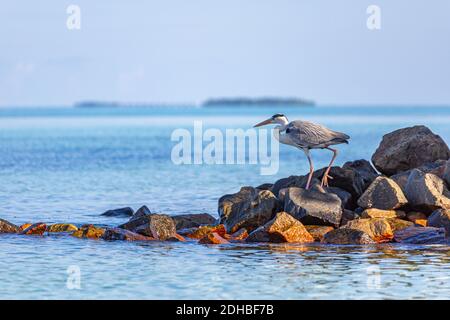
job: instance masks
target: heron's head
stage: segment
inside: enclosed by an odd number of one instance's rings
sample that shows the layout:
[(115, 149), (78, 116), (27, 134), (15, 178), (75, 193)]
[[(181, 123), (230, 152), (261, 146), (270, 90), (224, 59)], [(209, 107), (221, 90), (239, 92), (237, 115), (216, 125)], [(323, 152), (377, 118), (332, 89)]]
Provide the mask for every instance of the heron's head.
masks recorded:
[(259, 123), (254, 126), (254, 127), (258, 127), (263, 126), (269, 124), (275, 124), (286, 125), (288, 122), (288, 120), (286, 116), (282, 114), (275, 114), (270, 118)]

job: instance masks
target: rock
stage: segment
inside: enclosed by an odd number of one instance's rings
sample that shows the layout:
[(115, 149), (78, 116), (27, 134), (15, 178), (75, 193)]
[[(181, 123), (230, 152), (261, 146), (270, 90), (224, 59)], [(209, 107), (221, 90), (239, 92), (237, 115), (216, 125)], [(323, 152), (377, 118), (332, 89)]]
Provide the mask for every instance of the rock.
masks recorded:
[[(337, 187), (346, 191), (350, 193), (354, 199), (358, 199), (362, 194), (366, 188), (366, 181), (357, 170), (349, 167), (345, 168), (337, 167), (336, 166), (331, 168), (330, 175), (333, 179), (329, 179), (329, 187)], [(315, 172), (314, 173), (313, 177), (319, 180), (321, 180), (326, 169), (326, 167)], [(304, 182), (301, 186), (304, 187), (306, 184), (306, 177), (305, 175)]]
[(178, 242), (184, 242), (187, 240), (184, 237), (179, 234), (176, 234), (171, 237), (167, 239), (167, 241)]
[(397, 130), (388, 134), (384, 135), (382, 140), (378, 148), (372, 157), (372, 161), (377, 170), (389, 176), (404, 171), (418, 167), (427, 163), (433, 162), (440, 159), (445, 160), (450, 159), (450, 150), (442, 138), (434, 134), (431, 130), (424, 126), (414, 126)]
[(341, 219), (340, 226), (344, 226), (345, 225), (350, 221), (357, 219), (361, 218), (360, 217), (356, 212), (350, 210), (344, 209), (343, 212)]
[(444, 166), (442, 177), (445, 182), (446, 182), (448, 187), (450, 187), (450, 160), (448, 160)]
[(117, 228), (107, 228), (101, 237), (104, 240), (112, 241), (116, 240), (137, 241), (147, 241), (156, 240), (153, 238), (138, 234), (125, 229)]
[(406, 217), (406, 215), (404, 211), (397, 210), (383, 210), (372, 208), (368, 209), (366, 209), (362, 212), (361, 217), (364, 218), (402, 218)]
[(200, 239), (206, 236), (207, 234), (212, 233), (216, 233), (223, 237), (225, 236), (226, 232), (225, 226), (222, 224), (219, 225), (215, 226), (201, 226), (197, 228), (193, 228), (193, 230), (194, 231), (185, 233), (184, 235), (192, 239)]
[(404, 172), (403, 172), (393, 175), (390, 177), (400, 188), (403, 192), (405, 195), (406, 186), (411, 170), (409, 170)]
[(19, 227), (13, 224), (6, 220), (2, 219), (0, 219), (0, 233), (18, 233), (19, 231)]
[(386, 177), (381, 176), (376, 178), (363, 194), (357, 201), (358, 205), (363, 208), (374, 208), (386, 210), (396, 209), (402, 207), (408, 202), (402, 190), (393, 180)]
[(369, 161), (362, 159), (358, 160), (347, 162), (341, 167), (344, 169), (350, 169), (356, 171), (362, 179), (364, 183), (363, 190), (367, 189), (368, 187), (379, 175), (375, 169), (373, 167)]
[(304, 187), (304, 183), (306, 185), (305, 176), (290, 176), (290, 177), (280, 179), (280, 180), (276, 181), (270, 190), (277, 198), (280, 198), (279, 192), (283, 189), (287, 189), (291, 187)]
[(433, 212), (428, 219), (428, 226), (432, 227), (443, 228), (446, 230), (446, 235), (450, 237), (450, 210), (446, 210), (440, 209)]
[(175, 224), (173, 220), (170, 216), (163, 214), (151, 214), (136, 218), (131, 218), (129, 222), (126, 223), (119, 226), (119, 228), (125, 229), (142, 235), (154, 238), (157, 240), (161, 240), (163, 241), (175, 236), (176, 232)]
[(275, 217), (264, 225), (251, 232), (246, 240), (248, 242), (269, 242), (280, 243), (284, 242), (293, 243), (304, 243), (313, 242), (314, 238), (309, 233), (300, 221), (299, 221), (286, 212), (280, 212), (275, 215)]
[(229, 244), (229, 241), (225, 239), (218, 234), (214, 232), (210, 233), (209, 233), (199, 240), (199, 243), (202, 244)]
[(397, 242), (411, 244), (437, 244), (446, 243), (444, 232), (444, 229), (440, 228), (428, 227), (411, 227), (395, 232), (394, 236), (394, 240)]
[(26, 224), (22, 224), (19, 228), (19, 233), (23, 231), (32, 225), (32, 223), (24, 223)]
[(210, 225), (215, 223), (216, 219), (212, 216), (206, 213), (202, 213), (204, 214), (188, 214), (171, 216), (174, 221), (176, 226), (176, 230), (197, 227), (204, 225)]
[(49, 232), (64, 232), (75, 231), (79, 229), (74, 225), (72, 224), (68, 224), (62, 223), (60, 224), (56, 224), (50, 225), (48, 226), (46, 231)]
[(71, 235), (78, 238), (98, 239), (102, 237), (105, 232), (105, 229), (89, 224), (90, 225), (84, 225), (76, 231), (74, 231)]
[(220, 223), (225, 225), (227, 232), (231, 233), (235, 232), (241, 228), (245, 228), (250, 231), (251, 231), (264, 224), (273, 217), (279, 206), (278, 200), (271, 191), (265, 190), (260, 190), (250, 187), (244, 187), (237, 193), (223, 196), (219, 200), (219, 209)]
[(150, 215), (152, 214), (150, 210), (147, 206), (144, 205), (138, 209), (132, 216), (130, 219), (130, 220), (134, 220), (145, 216)]
[(249, 235), (246, 229), (244, 228), (241, 229), (230, 235), (225, 235), (225, 237), (227, 240), (234, 241), (241, 241), (246, 239)]
[(273, 184), (269, 183), (264, 183), (264, 184), (257, 186), (256, 189), (263, 190), (271, 190), (271, 189), (273, 186)]
[(124, 207), (126, 208), (121, 208), (117, 209), (109, 210), (101, 214), (102, 216), (115, 217), (129, 217), (133, 215), (134, 214), (134, 210), (133, 209), (129, 207)]
[(348, 222), (343, 228), (358, 230), (362, 231), (368, 234), (371, 238), (373, 240), (378, 243), (388, 242), (392, 240), (393, 236), (394, 236), (393, 231), (387, 219), (373, 218), (369, 219), (359, 219)]
[(43, 235), (47, 228), (47, 225), (44, 223), (37, 223), (33, 224), (27, 228), (20, 232), (20, 234), (27, 235)]
[(450, 208), (450, 199), (448, 198), (449, 192), (446, 187), (443, 180), (434, 174), (424, 173), (421, 171), (416, 169), (411, 172), (405, 188), (405, 194), (410, 206), (421, 211), (431, 212), (439, 208)]
[(412, 212), (414, 211), (407, 213), (407, 220), (419, 225), (426, 226), (427, 226), (427, 217), (424, 213), (418, 212)]
[(320, 192), (313, 189), (307, 190), (294, 187), (289, 188), (285, 199), (284, 210), (303, 223), (309, 225), (320, 225), (339, 226), (343, 212), (340, 198), (335, 194)]
[(404, 229), (410, 227), (414, 226), (414, 223), (412, 222), (396, 218), (388, 218), (390, 219), (386, 219), (390, 226), (393, 232)]
[(329, 232), (325, 234), (322, 242), (328, 244), (350, 245), (354, 245), (373, 244), (375, 243), (368, 234), (360, 230), (351, 229), (345, 228), (339, 228), (341, 229), (336, 229)]
[(341, 201), (341, 205), (343, 209), (347, 208), (351, 208), (355, 206), (353, 205), (352, 200), (352, 195), (348, 192), (340, 188), (336, 187), (328, 187), (324, 190), (328, 193), (336, 194), (340, 199)]
[(326, 234), (331, 231), (335, 229), (334, 228), (330, 226), (322, 226), (310, 225), (306, 225), (305, 227), (306, 229), (314, 239), (314, 241), (321, 242), (323, 241), (325, 234)]

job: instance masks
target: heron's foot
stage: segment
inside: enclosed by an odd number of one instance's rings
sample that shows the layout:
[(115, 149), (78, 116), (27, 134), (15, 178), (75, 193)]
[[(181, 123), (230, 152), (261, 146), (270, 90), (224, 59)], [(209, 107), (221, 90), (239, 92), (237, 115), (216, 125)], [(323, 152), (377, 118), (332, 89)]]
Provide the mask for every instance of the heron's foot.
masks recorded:
[(321, 182), (321, 187), (329, 187), (328, 179), (333, 179), (333, 177), (332, 177), (328, 174), (324, 174), (324, 175)]

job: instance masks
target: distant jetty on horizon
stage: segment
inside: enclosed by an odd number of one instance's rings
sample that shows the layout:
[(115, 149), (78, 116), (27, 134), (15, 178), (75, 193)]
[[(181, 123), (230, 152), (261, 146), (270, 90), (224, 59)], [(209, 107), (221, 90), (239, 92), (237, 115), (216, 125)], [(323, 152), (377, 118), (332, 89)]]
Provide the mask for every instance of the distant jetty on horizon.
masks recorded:
[(212, 98), (205, 101), (199, 105), (194, 104), (178, 103), (127, 103), (112, 101), (97, 101), (93, 100), (76, 102), (73, 107), (80, 108), (121, 108), (154, 107), (174, 106), (179, 107), (193, 106), (206, 107), (244, 107), (242, 106), (257, 107), (284, 106), (304, 107), (316, 105), (314, 101), (300, 98), (265, 97), (257, 98), (237, 97), (235, 98)]

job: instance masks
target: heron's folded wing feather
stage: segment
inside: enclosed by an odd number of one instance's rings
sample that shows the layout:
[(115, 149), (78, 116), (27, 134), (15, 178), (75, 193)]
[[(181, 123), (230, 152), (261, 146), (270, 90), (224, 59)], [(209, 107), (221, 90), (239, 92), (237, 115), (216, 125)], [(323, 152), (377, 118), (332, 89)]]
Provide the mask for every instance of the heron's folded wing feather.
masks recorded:
[(345, 134), (331, 130), (319, 124), (314, 123), (307, 121), (301, 121), (293, 121), (287, 126), (286, 132), (290, 137), (298, 146), (303, 147), (313, 146), (325, 144), (336, 139), (349, 139), (349, 136)]

